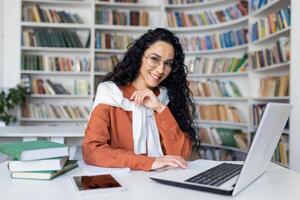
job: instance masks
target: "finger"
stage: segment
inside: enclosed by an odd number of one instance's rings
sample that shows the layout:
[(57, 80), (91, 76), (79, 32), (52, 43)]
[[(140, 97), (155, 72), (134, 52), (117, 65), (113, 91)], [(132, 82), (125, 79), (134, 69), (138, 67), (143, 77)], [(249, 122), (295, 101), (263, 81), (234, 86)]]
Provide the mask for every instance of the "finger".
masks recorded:
[(134, 100), (134, 99), (136, 95), (137, 91), (136, 91), (131, 95), (130, 100)]
[(176, 156), (171, 156), (166, 158), (171, 161), (176, 163), (177, 164), (182, 168), (187, 168), (187, 165), (184, 159), (180, 159), (180, 157)]

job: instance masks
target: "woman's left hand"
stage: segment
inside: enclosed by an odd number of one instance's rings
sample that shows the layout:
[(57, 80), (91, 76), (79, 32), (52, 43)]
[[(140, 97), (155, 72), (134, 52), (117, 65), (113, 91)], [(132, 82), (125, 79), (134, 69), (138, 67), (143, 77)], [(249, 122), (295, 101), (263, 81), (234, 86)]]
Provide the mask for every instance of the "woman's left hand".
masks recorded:
[(153, 92), (153, 91), (147, 88), (148, 89), (139, 90), (135, 91), (130, 98), (130, 100), (133, 100), (136, 105), (142, 105), (148, 108), (150, 108), (154, 110), (159, 113), (163, 111), (164, 110), (166, 106), (160, 102), (156, 96)]

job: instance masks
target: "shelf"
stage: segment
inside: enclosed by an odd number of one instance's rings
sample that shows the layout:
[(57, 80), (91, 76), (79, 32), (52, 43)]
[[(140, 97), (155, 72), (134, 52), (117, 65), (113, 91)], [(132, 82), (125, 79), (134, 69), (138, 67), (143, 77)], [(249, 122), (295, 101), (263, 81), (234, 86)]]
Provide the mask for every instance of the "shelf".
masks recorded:
[(168, 27), (169, 30), (175, 32), (189, 32), (202, 31), (206, 31), (216, 29), (222, 29), (228, 26), (232, 26), (242, 24), (247, 24), (248, 18), (248, 16), (244, 16), (239, 19), (233, 20), (226, 22), (217, 24), (207, 25), (200, 26), (188, 27)]
[(36, 51), (40, 52), (38, 51), (49, 52), (71, 52), (76, 53), (76, 52), (80, 53), (80, 52), (84, 53), (88, 53), (90, 52), (90, 48), (67, 48), (51, 47), (21, 47), (21, 50), (28, 51)]
[(56, 23), (38, 22), (21, 22), (21, 26), (26, 27), (37, 27), (54, 28), (60, 28), (67, 29), (65, 28), (82, 29), (90, 29), (91, 27), (91, 25), (87, 24), (69, 23)]
[(94, 72), (94, 75), (101, 76), (108, 74), (110, 72)]
[(80, 6), (87, 5), (91, 5), (92, 2), (87, 0), (22, 0), (22, 3), (28, 3), (37, 4), (35, 3), (44, 4), (50, 4), (61, 5)]
[(200, 120), (196, 122), (196, 125), (200, 127), (201, 125), (201, 127), (205, 126), (214, 127), (231, 128), (248, 128), (248, 124), (244, 123), (225, 122), (221, 121), (205, 120)]
[(252, 97), (251, 100), (260, 101), (277, 101), (288, 100), (291, 98), (289, 97)]
[(259, 9), (255, 11), (252, 13), (250, 13), (252, 17), (259, 17), (257, 16), (261, 15), (268, 10), (273, 8), (274, 6), (280, 2), (280, 0), (273, 0), (273, 1), (268, 3)]
[(6, 126), (8, 127), (4, 127), (0, 128), (0, 137), (52, 137), (83, 137), (85, 128), (84, 126), (72, 126), (70, 127), (66, 126), (60, 127), (46, 126), (42, 126), (42, 135), (41, 132), (41, 126)]
[(216, 145), (204, 143), (201, 143), (200, 146), (208, 148), (216, 148), (223, 149), (227, 150), (234, 151), (241, 153), (247, 154), (248, 152), (244, 150), (238, 149), (240, 148), (226, 146), (220, 145)]
[(224, 53), (234, 51), (246, 51), (248, 47), (248, 46), (246, 43), (245, 45), (241, 45), (233, 47), (228, 48), (216, 49), (209, 50), (193, 51), (185, 51), (185, 54), (188, 55), (194, 55), (209, 54), (220, 53)]
[(20, 118), (19, 121), (24, 122), (86, 122), (89, 120), (85, 119), (78, 119), (62, 118)]
[(271, 34), (266, 37), (250, 42), (249, 44), (255, 45), (268, 42), (270, 40), (275, 40), (276, 37), (280, 37), (285, 35), (289, 33), (291, 28), (289, 26), (288, 28), (281, 30)]
[(248, 100), (248, 98), (242, 97), (194, 97), (194, 99), (193, 97), (194, 101), (198, 102), (203, 101), (232, 101), (236, 102), (240, 101), (243, 102), (247, 102)]
[(126, 52), (128, 50), (124, 49), (95, 49), (95, 52), (98, 53), (113, 53), (122, 54)]
[(189, 78), (223, 78), (228, 77), (232, 78), (233, 77), (248, 76), (248, 72), (233, 72), (231, 73), (226, 73), (210, 74), (202, 74), (190, 73), (186, 76)]
[(94, 3), (98, 6), (109, 7), (126, 8), (130, 8), (145, 9), (160, 9), (161, 7), (161, 5), (159, 4), (154, 4), (138, 3), (130, 3), (114, 2), (102, 2), (96, 1), (96, 3)]
[(288, 69), (290, 64), (289, 60), (288, 62), (281, 63), (268, 66), (267, 66), (260, 68), (252, 70), (254, 73), (267, 72), (278, 70), (283, 69)]
[(276, 164), (285, 168), (289, 168), (289, 166), (279, 162), (275, 161), (272, 160), (272, 162)]
[(55, 75), (62, 76), (89, 76), (90, 74), (90, 72), (73, 72), (57, 71), (46, 71), (30, 70), (21, 70), (21, 74), (38, 75), (53, 75), (57, 76)]
[[(289, 135), (290, 134), (290, 130), (288, 129), (284, 129), (282, 133), (282, 134), (287, 135)], [(251, 130), (253, 132), (257, 130), (258, 126), (256, 125), (252, 125)]]
[(137, 31), (135, 32), (142, 31), (147, 31), (148, 29), (152, 29), (155, 27), (143, 26), (139, 26), (123, 25), (103, 25), (97, 24), (94, 26), (96, 30), (106, 30), (123, 31), (130, 31), (128, 32)]
[(215, 1), (195, 3), (191, 3), (187, 4), (188, 3), (182, 4), (166, 4), (165, 7), (167, 9), (176, 9), (181, 8), (179, 9), (186, 8), (203, 8), (205, 6), (210, 6), (216, 4), (222, 3), (225, 1), (223, 0), (215, 0)]
[(59, 94), (55, 95), (49, 95), (37, 94), (33, 94), (28, 97), (33, 98), (68, 98), (72, 99), (76, 98), (74, 99), (90, 98), (90, 96), (88, 95), (57, 95)]

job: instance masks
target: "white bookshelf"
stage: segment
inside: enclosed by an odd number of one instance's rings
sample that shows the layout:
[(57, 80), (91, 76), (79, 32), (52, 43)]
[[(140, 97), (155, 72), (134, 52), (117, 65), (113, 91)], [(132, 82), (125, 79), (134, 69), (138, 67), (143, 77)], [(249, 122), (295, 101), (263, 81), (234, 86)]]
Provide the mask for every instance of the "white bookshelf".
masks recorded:
[[(140, 4), (117, 3), (97, 2), (96, 0), (82, 1), (63, 0), (59, 1), (49, 0), (20, 0), (19, 4), (24, 3), (30, 5), (40, 4), (41, 6), (55, 8), (60, 8), (84, 14), (88, 16), (84, 24), (51, 24), (47, 23), (19, 22), (20, 28), (44, 28), (69, 29), (81, 31), (90, 31), (91, 35), (91, 42), (89, 48), (58, 48), (36, 47), (19, 47), (20, 53), (25, 52), (31, 54), (37, 53), (44, 55), (65, 55), (88, 56), (91, 60), (91, 72), (52, 72), (20, 71), (21, 74), (28, 74), (33, 77), (37, 76), (59, 77), (63, 79), (83, 77), (89, 79), (90, 87), (90, 95), (86, 96), (65, 95), (65, 96), (56, 95), (52, 96), (34, 95), (29, 98), (33, 101), (41, 100), (47, 102), (71, 100), (80, 101), (85, 101), (84, 105), (91, 104), (94, 93), (95, 87), (94, 83), (97, 78), (106, 74), (106, 72), (95, 72), (95, 58), (96, 54), (110, 55), (122, 55), (126, 51), (122, 49), (96, 49), (94, 44), (96, 31), (130, 34), (135, 35), (141, 34), (150, 28), (154, 28), (158, 26), (166, 27), (175, 32), (178, 36), (195, 34), (206, 35), (238, 28), (249, 27), (254, 21), (263, 17), (287, 3), (287, 1), (275, 0), (253, 13), (249, 12), (249, 16), (243, 18), (220, 24), (197, 27), (187, 27), (183, 28), (167, 27), (165, 13), (170, 10), (190, 11), (197, 10), (223, 8), (238, 1), (232, 0), (228, 1), (220, 0), (202, 3), (170, 5), (164, 4), (159, 0), (152, 1), (142, 0)], [(196, 98), (197, 103), (214, 104), (236, 104), (242, 109), (246, 119), (246, 123), (234, 123), (214, 121), (199, 121), (198, 125), (202, 127), (208, 127), (242, 129), (249, 132), (252, 130), (250, 106), (254, 103), (279, 102), (290, 102), (294, 104), (293, 112), (290, 121), (290, 129), (284, 131), (284, 135), (289, 135), (290, 140), (290, 168), (300, 170), (300, 159), (296, 158), (300, 141), (300, 136), (296, 135), (300, 130), (297, 124), (297, 119), (300, 119), (300, 107), (298, 101), (299, 92), (297, 86), (298, 76), (300, 72), (297, 68), (300, 64), (295, 55), (290, 62), (275, 65), (253, 70), (250, 66), (247, 72), (235, 73), (207, 74), (188, 74), (188, 78), (193, 80), (212, 79), (226, 80), (230, 79), (238, 82), (242, 82), (243, 97), (231, 98), (222, 97), (212, 98)], [(296, 12), (292, 12), (292, 25), (293, 29), (289, 28), (275, 33), (264, 38), (254, 42), (248, 41), (248, 44), (224, 49), (186, 52), (186, 58), (201, 56), (218, 57), (223, 56), (227, 57), (239, 55), (265, 47), (270, 43), (282, 36), (287, 36), (291, 35), (293, 40), (292, 52), (298, 52), (296, 41), (300, 40), (295, 36), (300, 35), (295, 28), (299, 16)], [(147, 10), (156, 17), (156, 24), (151, 24), (147, 27), (129, 26), (121, 26), (103, 25), (95, 24), (95, 8), (101, 6), (107, 8), (114, 8), (123, 10), (138, 9)], [(252, 81), (260, 77), (270, 74), (281, 74), (284, 71), (291, 71), (290, 84), (290, 97), (282, 97), (262, 98), (255, 95), (256, 88), (252, 85)], [(40, 121), (54, 123), (55, 119), (36, 119), (36, 124)], [(297, 0), (293, 0), (294, 5), (300, 4)], [(33, 119), (22, 118), (24, 121)], [(228, 148), (221, 146), (217, 148)], [(65, 122), (69, 124), (73, 122)]]
[[(285, 62), (276, 64), (268, 65), (261, 68), (254, 69), (251, 65), (249, 72), (249, 81), (251, 82), (249, 104), (249, 108), (255, 104), (265, 104), (269, 102), (288, 103), (292, 103), (291, 99), (292, 99), (295, 94), (291, 89), (292, 84), (295, 80), (290, 72), (292, 67), (292, 61), (286, 61)], [(260, 97), (258, 92), (259, 88), (259, 80), (263, 78), (274, 76), (281, 76), (283, 75), (290, 75), (289, 84), (289, 96), (262, 97)], [(268, 3), (257, 10), (253, 12), (250, 11), (249, 22), (249, 32), (251, 36), (251, 26), (253, 23), (266, 17), (271, 13), (277, 12), (279, 10), (290, 4), (290, 0), (283, 1), (279, 0), (275, 0), (271, 1), (268, 1)], [(255, 41), (250, 40), (248, 48), (249, 53), (268, 48), (273, 44), (281, 37), (290, 37), (292, 28), (288, 27), (268, 35)], [(293, 113), (290, 117), (290, 123), (289, 129), (285, 129), (282, 134), (284, 137), (288, 137), (289, 144), (287, 145), (289, 153), (288, 155), (289, 165), (283, 165), (292, 169), (296, 169), (292, 166), (293, 160), (298, 160), (294, 155), (291, 139), (294, 132), (293, 128), (291, 126), (291, 122), (294, 118)], [(294, 44), (295, 46), (295, 41), (291, 41), (291, 52)], [(250, 128), (251, 131), (256, 131), (256, 126)], [(295, 14), (295, 9), (291, 9), (291, 15)], [(250, 110), (250, 115), (253, 119), (252, 110)], [(294, 53), (291, 57), (292, 60), (294, 59)], [(296, 28), (292, 25), (293, 29)], [(249, 7), (250, 10), (250, 4)]]
[[(248, 112), (248, 92), (248, 71), (244, 72), (237, 72), (227, 73), (209, 74), (191, 73), (187, 76), (189, 80), (197, 81), (210, 80), (230, 80), (243, 86), (242, 91), (243, 97), (193, 97), (194, 102), (198, 105), (210, 105), (214, 104), (229, 105), (237, 105), (243, 108), (243, 113), (245, 120), (243, 123), (228, 122), (207, 120), (199, 120), (194, 124), (199, 128), (209, 127), (218, 128), (239, 129), (248, 132), (249, 125)], [(172, 31), (180, 37), (181, 36), (188, 37), (197, 35), (198, 36), (212, 35), (216, 33), (221, 33), (244, 28), (248, 26), (248, 15), (237, 19), (216, 24), (187, 27), (168, 27), (168, 29)], [(225, 8), (238, 2), (236, 1), (229, 1), (215, 0), (217, 1), (212, 1), (200, 3), (182, 4), (173, 4), (175, 5), (165, 4), (165, 11), (174, 11), (194, 13), (201, 12), (206, 9), (212, 10), (212, 11)], [(219, 58), (220, 57), (242, 57), (242, 55), (248, 51), (248, 45), (244, 44), (228, 48), (214, 49), (194, 51), (185, 51), (186, 59), (188, 60), (197, 57)], [(217, 149), (221, 149), (236, 152), (242, 152), (244, 155), (246, 152), (236, 148), (219, 145), (201, 144), (204, 148)]]
[[(21, 75), (27, 75), (33, 78), (51, 79), (58, 80), (64, 85), (65, 80), (70, 82), (70, 79), (85, 79), (89, 80), (89, 95), (55, 95), (33, 94), (27, 97), (30, 102), (36, 102), (40, 101), (46, 103), (74, 101), (82, 105), (86, 105), (91, 106), (96, 86), (94, 85), (97, 78), (105, 75), (108, 72), (98, 72), (94, 71), (95, 67), (95, 59), (96, 55), (121, 55), (125, 53), (126, 49), (97, 49), (95, 46), (95, 33), (99, 31), (103, 32), (130, 35), (136, 37), (151, 28), (164, 26), (161, 24), (162, 12), (162, 5), (159, 0), (150, 1), (142, 0), (137, 3), (119, 3), (111, 1), (109, 2), (101, 2), (97, 0), (59, 0), (19, 0), (20, 11), (24, 14), (24, 8), (36, 5), (40, 5), (41, 9), (52, 9), (58, 11), (65, 11), (74, 14), (78, 14), (82, 19), (84, 23), (57, 23), (20, 21), (20, 29), (23, 30), (35, 28), (46, 29), (72, 30), (78, 33), (81, 41), (84, 45), (84, 41), (88, 35), (81, 32), (90, 33), (90, 42), (89, 47), (77, 48), (45, 47), (34, 47), (20, 46), (20, 54), (35, 55), (43, 55), (55, 57), (88, 57), (90, 60), (90, 71), (75, 72), (71, 71), (47, 71), (25, 70), (20, 70)], [(115, 9), (122, 11), (135, 10), (133, 11), (146, 10), (149, 12), (149, 26), (114, 25), (96, 24), (96, 8)], [(86, 122), (86, 120), (79, 119), (75, 119), (25, 118), (20, 118), (20, 123), (25, 124), (33, 122), (36, 124), (40, 123), (45, 125), (48, 122), (52, 124), (62, 125), (66, 123), (74, 122), (74, 126), (79, 122)]]

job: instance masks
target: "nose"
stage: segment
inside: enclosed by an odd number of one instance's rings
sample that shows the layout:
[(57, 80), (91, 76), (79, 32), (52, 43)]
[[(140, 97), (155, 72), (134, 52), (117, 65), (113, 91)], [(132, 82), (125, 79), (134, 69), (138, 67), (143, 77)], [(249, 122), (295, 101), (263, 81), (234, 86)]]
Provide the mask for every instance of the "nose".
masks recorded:
[(156, 71), (160, 74), (162, 74), (164, 71), (164, 63), (162, 62), (156, 67)]

